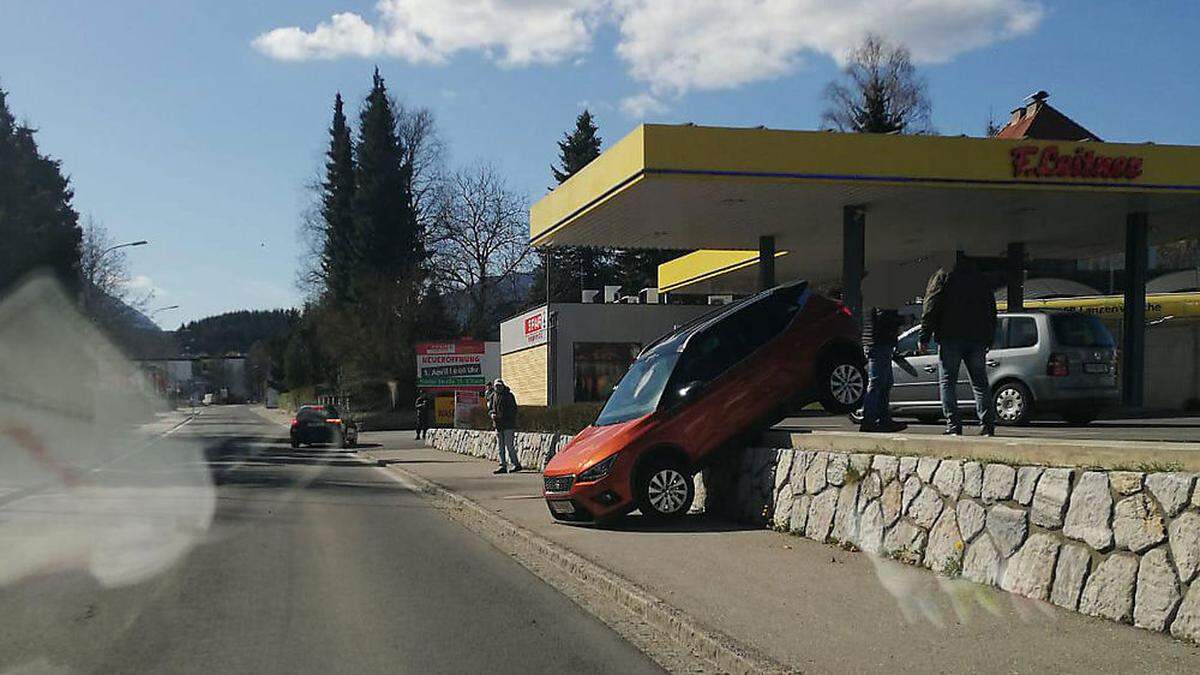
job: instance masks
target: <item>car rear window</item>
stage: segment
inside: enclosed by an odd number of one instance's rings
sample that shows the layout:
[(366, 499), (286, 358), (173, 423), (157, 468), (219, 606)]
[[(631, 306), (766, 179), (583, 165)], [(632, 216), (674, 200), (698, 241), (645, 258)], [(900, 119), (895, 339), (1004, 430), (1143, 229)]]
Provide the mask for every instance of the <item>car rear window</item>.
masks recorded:
[(1099, 319), (1094, 316), (1079, 314), (1068, 314), (1064, 315), (1055, 315), (1050, 318), (1056, 341), (1062, 346), (1092, 348), (1111, 348), (1115, 346), (1112, 335)]
[(307, 421), (324, 421), (326, 418), (326, 409), (322, 407), (305, 406), (298, 411), (296, 416), (298, 420)]

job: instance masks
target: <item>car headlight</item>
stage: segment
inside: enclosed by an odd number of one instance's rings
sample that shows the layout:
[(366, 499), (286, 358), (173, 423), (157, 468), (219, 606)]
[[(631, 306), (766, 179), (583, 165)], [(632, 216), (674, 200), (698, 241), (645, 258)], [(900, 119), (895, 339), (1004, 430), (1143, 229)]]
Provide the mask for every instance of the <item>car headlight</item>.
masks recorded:
[(613, 454), (607, 458), (595, 464), (578, 475), (577, 482), (588, 482), (597, 480), (604, 477), (609, 473), (617, 458), (617, 454)]

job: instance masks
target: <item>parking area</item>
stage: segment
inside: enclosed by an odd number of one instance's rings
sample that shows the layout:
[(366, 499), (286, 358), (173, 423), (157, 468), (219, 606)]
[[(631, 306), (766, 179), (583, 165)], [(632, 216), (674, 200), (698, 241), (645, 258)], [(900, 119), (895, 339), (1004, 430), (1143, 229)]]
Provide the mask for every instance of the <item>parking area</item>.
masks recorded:
[[(1059, 420), (1035, 420), (1028, 425), (1019, 427), (997, 427), (997, 436), (1018, 438), (1022, 437), (1037, 438), (1078, 439), (1195, 443), (1200, 443), (1200, 415), (1101, 419), (1085, 426), (1073, 426)], [(815, 413), (786, 418), (774, 429), (792, 432), (817, 431), (856, 431), (858, 427), (845, 416), (834, 416)], [(897, 417), (910, 425), (905, 433), (940, 435), (945, 428), (942, 424), (924, 424), (908, 417)], [(968, 422), (963, 434), (972, 435), (977, 429)]]

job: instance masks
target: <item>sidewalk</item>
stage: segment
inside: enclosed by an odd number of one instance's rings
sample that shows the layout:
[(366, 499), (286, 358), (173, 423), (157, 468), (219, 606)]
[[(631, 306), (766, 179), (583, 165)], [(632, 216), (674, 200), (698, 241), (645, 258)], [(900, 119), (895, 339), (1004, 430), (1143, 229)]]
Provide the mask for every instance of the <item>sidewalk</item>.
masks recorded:
[(940, 579), (927, 571), (841, 550), (802, 538), (694, 517), (666, 526), (647, 525), (634, 515), (610, 529), (554, 524), (540, 495), (541, 476), (536, 472), (494, 477), (492, 463), (426, 448), (413, 440), (411, 431), (363, 433), (364, 453), (439, 484), (499, 514), (515, 524), (567, 548), (636, 583), (705, 624), (800, 670), (815, 672), (1188, 672), (1200, 665), (1200, 647), (1177, 642), (1167, 636), (1076, 614), (965, 581)]

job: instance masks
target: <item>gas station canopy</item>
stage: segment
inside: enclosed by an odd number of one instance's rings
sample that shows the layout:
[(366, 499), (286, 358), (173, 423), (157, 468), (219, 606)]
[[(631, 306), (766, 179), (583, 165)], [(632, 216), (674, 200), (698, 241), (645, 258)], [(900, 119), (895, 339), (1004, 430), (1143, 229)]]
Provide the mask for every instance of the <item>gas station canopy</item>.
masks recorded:
[(1003, 255), (1007, 245), (1020, 241), (1030, 257), (1079, 258), (1122, 250), (1129, 213), (1145, 214), (1151, 243), (1192, 234), (1200, 227), (1200, 147), (957, 137), (883, 135), (643, 124), (531, 208), (531, 242), (536, 245), (594, 245), (607, 247), (703, 250), (660, 268), (660, 289), (744, 291), (753, 289), (761, 238), (770, 236), (780, 278), (835, 278), (843, 272), (843, 237), (847, 207), (859, 210), (865, 222), (865, 267), (922, 259), (935, 252), (964, 251), (974, 255)]

